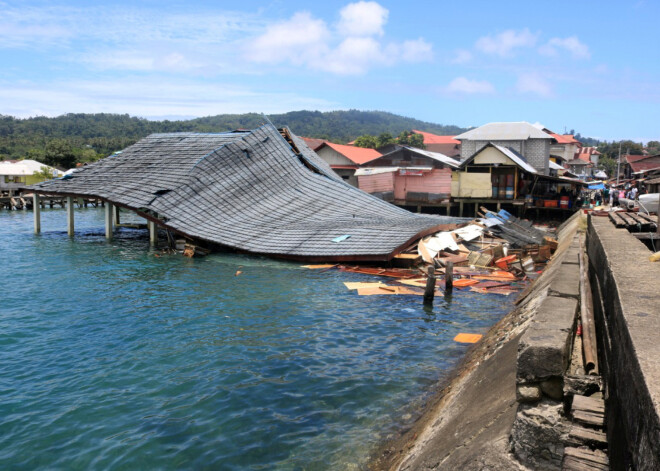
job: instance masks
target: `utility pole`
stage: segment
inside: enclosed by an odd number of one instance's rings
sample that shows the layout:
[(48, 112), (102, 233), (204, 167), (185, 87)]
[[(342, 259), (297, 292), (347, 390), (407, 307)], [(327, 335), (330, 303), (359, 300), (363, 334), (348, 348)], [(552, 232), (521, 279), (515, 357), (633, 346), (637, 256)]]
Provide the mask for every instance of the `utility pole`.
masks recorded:
[(621, 155), (621, 143), (620, 141), (619, 148), (619, 152), (617, 170), (617, 188), (619, 184), (620, 174)]

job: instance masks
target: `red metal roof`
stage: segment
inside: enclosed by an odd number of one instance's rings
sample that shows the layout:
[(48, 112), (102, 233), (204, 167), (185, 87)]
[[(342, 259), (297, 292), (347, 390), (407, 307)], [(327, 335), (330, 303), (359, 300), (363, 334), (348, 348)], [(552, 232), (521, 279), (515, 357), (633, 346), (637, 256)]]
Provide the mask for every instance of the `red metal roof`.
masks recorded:
[(460, 141), (455, 139), (454, 136), (443, 136), (437, 135), (430, 133), (417, 130), (413, 130), (414, 133), (422, 135), (424, 144), (460, 144)]
[(325, 140), (321, 139), (302, 137), (300, 137), (304, 140), (308, 147), (315, 151), (317, 149), (324, 143), (326, 142)]
[(633, 162), (628, 162), (633, 172), (639, 172), (645, 170), (656, 169), (654, 168), (660, 167), (660, 155), (655, 155), (653, 156), (641, 156), (645, 158), (643, 158)]
[(646, 155), (632, 155), (628, 154), (623, 156), (624, 160), (629, 163), (635, 162), (646, 158), (650, 156)]
[(319, 148), (327, 146), (346, 157), (353, 162), (359, 165), (366, 163), (382, 156), (382, 154), (374, 149), (357, 147), (353, 146), (336, 144), (328, 142), (324, 142)]
[(561, 135), (550, 132), (549, 134), (554, 138), (556, 139), (559, 144), (580, 144), (580, 142), (579, 141), (575, 139), (574, 135)]

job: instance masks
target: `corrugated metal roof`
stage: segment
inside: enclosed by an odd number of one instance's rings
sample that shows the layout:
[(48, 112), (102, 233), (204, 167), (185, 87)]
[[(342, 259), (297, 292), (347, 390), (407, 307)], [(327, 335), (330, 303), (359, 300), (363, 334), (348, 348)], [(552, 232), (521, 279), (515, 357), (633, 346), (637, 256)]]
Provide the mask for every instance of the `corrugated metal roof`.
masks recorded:
[(424, 144), (460, 144), (460, 141), (453, 136), (445, 136), (437, 135), (427, 132), (417, 130), (413, 130), (413, 133), (419, 134), (423, 136), (423, 140)]
[(549, 168), (555, 170), (564, 170), (564, 167), (552, 161), (549, 161)]
[[(31, 186), (35, 191), (70, 195), (99, 197), (134, 210), (157, 214), (163, 226), (192, 237), (259, 254), (309, 260), (388, 260), (398, 251), (426, 233), (439, 230), (441, 224), (456, 222), (451, 218), (416, 215), (381, 200), (345, 183), (297, 137), (290, 135), (300, 154), (296, 153), (275, 127), (269, 124), (248, 133), (204, 134), (180, 133), (151, 135), (116, 155), (86, 166), (66, 180), (54, 180)], [(352, 236), (338, 244), (331, 241), (343, 235)]]
[(540, 139), (553, 139), (553, 137), (528, 122), (497, 122), (490, 123), (468, 131), (457, 136), (455, 138), (459, 140), (474, 140), (487, 141), (510, 140), (526, 140), (531, 138)]
[(537, 174), (537, 170), (533, 167), (519, 154), (513, 150), (509, 148), (497, 145), (491, 142), (488, 143), (488, 144), (476, 152), (471, 156), (462, 162), (460, 164), (459, 168), (463, 169), (474, 160), (476, 156), (488, 147), (492, 147), (498, 150), (503, 154), (510, 159), (517, 165), (528, 173)]
[(55, 177), (63, 173), (60, 171), (41, 162), (36, 161), (34, 160), (26, 159), (24, 160), (20, 160), (0, 161), (0, 175), (12, 176), (31, 176), (36, 172), (40, 172), (43, 166), (52, 172)]
[(446, 164), (454, 168), (458, 168), (460, 162), (453, 158), (437, 152), (433, 152), (421, 149), (405, 146), (405, 148), (414, 153), (428, 157), (432, 159)]
[(355, 163), (359, 165), (363, 164), (380, 157), (382, 154), (374, 149), (343, 145), (326, 142), (315, 150), (320, 151), (325, 146), (329, 147)]

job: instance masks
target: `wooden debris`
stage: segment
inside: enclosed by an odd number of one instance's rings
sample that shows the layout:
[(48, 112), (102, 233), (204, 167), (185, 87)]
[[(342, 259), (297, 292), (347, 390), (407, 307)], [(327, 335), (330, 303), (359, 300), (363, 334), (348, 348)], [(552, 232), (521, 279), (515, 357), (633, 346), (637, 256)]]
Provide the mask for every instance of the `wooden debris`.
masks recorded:
[[(415, 295), (424, 296), (424, 290), (410, 288), (403, 286), (397, 286), (383, 285), (383, 286), (371, 288), (361, 288), (357, 290), (358, 294), (362, 296), (367, 295)], [(443, 296), (442, 292), (438, 290), (435, 291), (435, 296)]]
[(579, 395), (574, 395), (573, 402), (571, 409), (571, 413), (574, 419), (578, 422), (589, 426), (603, 428), (605, 419), (604, 415), (605, 411), (603, 400)]
[(377, 288), (382, 286), (386, 286), (385, 284), (378, 282), (344, 282), (345, 287), (350, 290), (355, 290), (365, 288)]
[(316, 265), (303, 265), (302, 268), (313, 269), (323, 269), (332, 268), (336, 266), (335, 264), (320, 264)]
[(564, 450), (564, 456), (562, 470), (567, 471), (605, 471), (609, 470), (609, 462), (607, 456), (601, 450), (594, 451), (583, 448), (566, 447)]
[(601, 449), (607, 448), (607, 438), (605, 433), (599, 430), (583, 427), (574, 423), (569, 432), (569, 437), (570, 437), (576, 440), (584, 446), (588, 446)]

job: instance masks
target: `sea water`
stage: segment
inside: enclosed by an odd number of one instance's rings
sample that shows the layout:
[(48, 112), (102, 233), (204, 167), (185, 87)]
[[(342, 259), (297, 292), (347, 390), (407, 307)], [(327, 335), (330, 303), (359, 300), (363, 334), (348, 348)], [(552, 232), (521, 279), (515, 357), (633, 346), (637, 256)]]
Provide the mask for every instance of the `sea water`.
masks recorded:
[[(0, 312), (0, 469), (87, 469), (338, 470), (362, 468), (372, 448), (407, 425), (422, 400), (469, 348), (452, 340), (458, 332), (483, 333), (511, 308), (512, 298), (456, 290), (451, 299), (437, 298), (432, 309), (424, 309), (421, 296), (360, 296), (344, 287), (346, 281), (380, 281), (377, 277), (331, 270), (303, 269), (300, 264), (254, 256), (223, 254), (191, 259), (149, 248), (147, 230), (118, 228), (112, 242), (104, 239), (103, 208), (76, 209), (76, 234), (71, 239), (66, 232), (66, 213), (63, 209), (42, 210), (42, 234), (34, 235), (31, 211), (0, 211), (0, 249), (3, 277)], [(122, 221), (145, 222), (123, 212)]]

